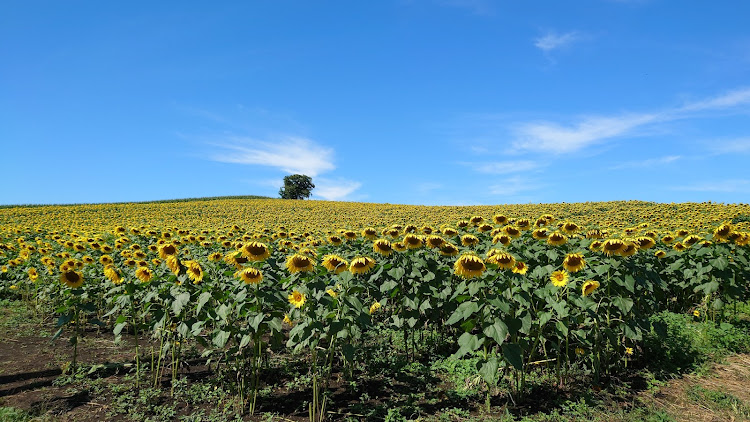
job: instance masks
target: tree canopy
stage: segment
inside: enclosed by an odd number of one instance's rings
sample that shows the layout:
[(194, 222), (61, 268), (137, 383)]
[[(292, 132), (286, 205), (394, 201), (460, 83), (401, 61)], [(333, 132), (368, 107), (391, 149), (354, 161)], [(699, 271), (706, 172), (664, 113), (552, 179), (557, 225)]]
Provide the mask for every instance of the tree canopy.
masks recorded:
[(311, 190), (315, 188), (311, 178), (306, 175), (295, 174), (284, 177), (284, 186), (279, 190), (279, 194), (282, 199), (300, 199), (309, 198), (311, 194)]

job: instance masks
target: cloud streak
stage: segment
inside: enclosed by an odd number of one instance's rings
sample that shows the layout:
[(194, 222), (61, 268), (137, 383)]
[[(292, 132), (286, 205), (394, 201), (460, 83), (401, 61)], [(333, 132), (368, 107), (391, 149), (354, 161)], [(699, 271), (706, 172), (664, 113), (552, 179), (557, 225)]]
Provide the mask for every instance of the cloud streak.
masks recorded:
[(581, 118), (578, 122), (566, 125), (550, 121), (524, 122), (515, 124), (512, 130), (515, 136), (513, 146), (519, 150), (554, 153), (558, 154), (575, 152), (592, 145), (600, 143), (615, 138), (635, 135), (636, 131), (644, 129), (650, 125), (694, 117), (696, 112), (702, 112), (724, 110), (750, 104), (750, 88), (744, 88), (714, 97), (689, 103), (679, 107), (670, 108), (657, 112), (636, 114), (632, 113), (613, 116), (590, 116)]
[(537, 162), (529, 160), (523, 160), (519, 161), (492, 162), (488, 163), (462, 163), (470, 167), (479, 172), (489, 174), (504, 174), (521, 172), (533, 170), (539, 168), (541, 165)]
[(335, 169), (333, 162), (334, 149), (324, 147), (306, 138), (289, 136), (282, 138), (275, 142), (260, 141), (251, 138), (235, 137), (214, 145), (224, 150), (211, 156), (212, 160), (220, 162), (266, 166), (278, 168), (286, 172), (303, 174), (313, 177), (325, 172)]
[(580, 35), (576, 30), (562, 34), (558, 34), (555, 32), (549, 32), (543, 36), (536, 38), (534, 44), (538, 48), (547, 53), (557, 49), (563, 48), (581, 39)]
[(343, 200), (361, 187), (361, 183), (352, 180), (338, 179), (335, 180), (331, 179), (322, 178), (315, 181), (314, 182), (316, 186), (312, 191), (313, 197), (319, 197), (326, 200), (335, 201)]
[(675, 155), (658, 158), (635, 161), (629, 161), (609, 168), (612, 170), (616, 170), (634, 168), (641, 168), (650, 167), (668, 164), (678, 160), (683, 156)]

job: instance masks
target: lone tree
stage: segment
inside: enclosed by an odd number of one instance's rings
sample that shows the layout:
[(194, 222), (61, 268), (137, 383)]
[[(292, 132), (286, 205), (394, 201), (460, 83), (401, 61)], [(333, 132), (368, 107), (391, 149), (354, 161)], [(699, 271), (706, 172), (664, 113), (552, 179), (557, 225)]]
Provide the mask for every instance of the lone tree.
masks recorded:
[(305, 175), (295, 174), (284, 177), (284, 186), (279, 190), (279, 194), (282, 199), (298, 199), (309, 198), (311, 194), (311, 190), (316, 187), (312, 182), (311, 177)]

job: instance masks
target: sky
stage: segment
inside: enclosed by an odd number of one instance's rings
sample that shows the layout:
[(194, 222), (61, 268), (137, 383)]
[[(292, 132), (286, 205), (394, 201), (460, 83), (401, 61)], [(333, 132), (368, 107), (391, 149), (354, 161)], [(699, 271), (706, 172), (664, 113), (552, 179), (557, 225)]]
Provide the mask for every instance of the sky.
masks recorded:
[(63, 1), (11, 0), (0, 4), (0, 204), (29, 204), (123, 202), (230, 195), (277, 196), (286, 174), (308, 174), (316, 186), (310, 199), (422, 205), (478, 205), (633, 200), (664, 202), (750, 203), (750, 1), (587, 0), (563, 1), (417, 0), (339, 1), (287, 0), (223, 1)]

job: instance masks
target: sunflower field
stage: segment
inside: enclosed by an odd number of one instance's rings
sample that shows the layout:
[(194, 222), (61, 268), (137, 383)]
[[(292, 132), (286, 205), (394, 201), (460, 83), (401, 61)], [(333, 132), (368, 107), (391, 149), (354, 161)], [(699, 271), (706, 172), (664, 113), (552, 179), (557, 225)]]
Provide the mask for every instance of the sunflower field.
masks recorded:
[(220, 199), (167, 203), (16, 207), (0, 208), (0, 296), (20, 298), (57, 321), (57, 335), (71, 337), (71, 365), (75, 367), (78, 340), (92, 325), (134, 338), (134, 366), (139, 384), (155, 385), (164, 377), (176, 380), (186, 347), (193, 346), (219, 371), (232, 374), (240, 402), (252, 415), (273, 354), (306, 362), (311, 379), (310, 420), (322, 420), (330, 403), (329, 386), (333, 372), (355, 380), (373, 333), (386, 331), (409, 360), (436, 353), (477, 357), (476, 373), (490, 392), (502, 380), (511, 380), (512, 394), (523, 395), (528, 374), (543, 367), (563, 383), (571, 369), (588, 373), (595, 384), (618, 372), (639, 356), (644, 335), (662, 330), (648, 318), (664, 309), (719, 322), (750, 297), (750, 206), (707, 203), (671, 204), (624, 202), (456, 207), (437, 207), (258, 199)]

